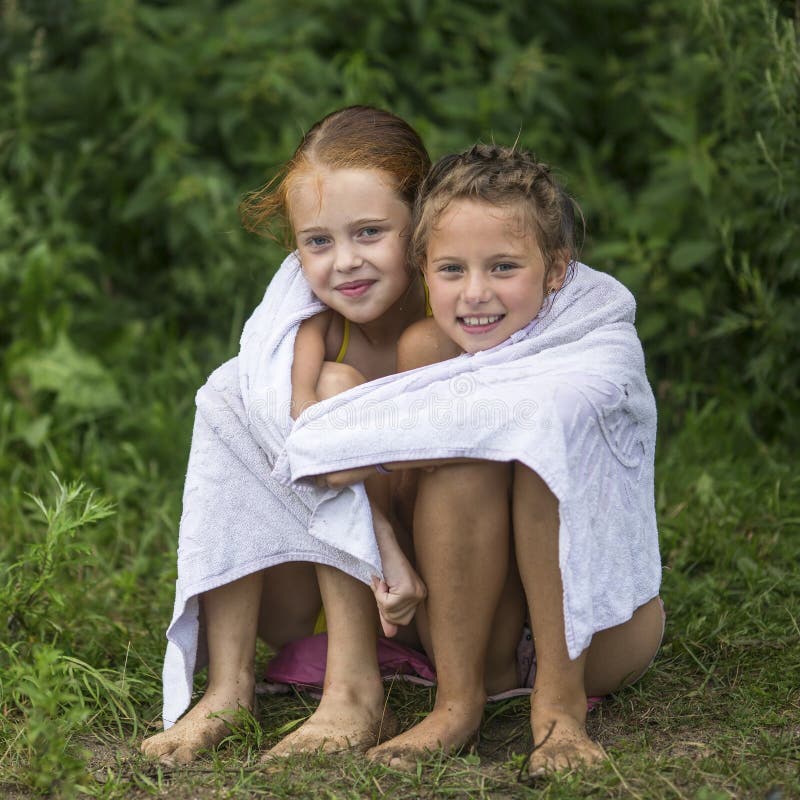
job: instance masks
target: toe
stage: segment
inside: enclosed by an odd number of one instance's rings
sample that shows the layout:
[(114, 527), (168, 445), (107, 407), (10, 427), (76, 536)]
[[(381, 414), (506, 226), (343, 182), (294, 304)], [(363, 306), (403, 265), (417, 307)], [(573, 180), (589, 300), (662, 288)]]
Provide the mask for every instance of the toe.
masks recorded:
[(368, 749), (365, 754), (367, 759), (376, 763), (387, 764), (391, 761), (393, 754), (390, 750), (381, 746), (376, 746)]
[(157, 737), (144, 741), (141, 747), (141, 751), (147, 758), (160, 758), (172, 751), (173, 745), (168, 741), (161, 740)]
[(196, 756), (198, 751), (188, 746), (181, 746), (174, 750), (172, 754), (172, 760), (177, 764), (182, 765), (186, 765), (192, 762)]
[(396, 755), (389, 760), (388, 766), (393, 769), (404, 772), (412, 772), (416, 770), (417, 763), (417, 759), (409, 756)]

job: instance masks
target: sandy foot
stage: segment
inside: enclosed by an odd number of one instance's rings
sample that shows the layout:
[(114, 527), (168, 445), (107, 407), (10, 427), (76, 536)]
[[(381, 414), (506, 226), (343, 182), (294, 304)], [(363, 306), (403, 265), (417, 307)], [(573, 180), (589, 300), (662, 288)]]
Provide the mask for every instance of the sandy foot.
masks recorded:
[(389, 741), (368, 751), (367, 757), (372, 760), (403, 771), (414, 771), (418, 761), (441, 749), (448, 753), (455, 752), (474, 741), (481, 722), (483, 703), (469, 707), (451, 706), (436, 708), (421, 722), (404, 733)]
[(262, 756), (261, 763), (268, 763), (273, 760), (298, 753), (356, 751), (364, 752), (369, 748), (395, 735), (399, 727), (397, 720), (390, 708), (383, 703), (381, 688), (381, 702), (365, 702), (364, 698), (350, 694), (336, 695), (331, 692), (324, 694), (319, 706), (309, 719), (298, 729), (287, 736)]
[(241, 708), (251, 712), (253, 706), (252, 693), (248, 695), (248, 700), (244, 703), (240, 694), (235, 692), (231, 695), (207, 692), (199, 702), (173, 726), (167, 730), (144, 740), (140, 749), (145, 756), (158, 759), (166, 765), (187, 764), (196, 758), (200, 752), (216, 745), (230, 733), (230, 721)]
[(529, 774), (534, 778), (553, 772), (585, 764), (597, 763), (605, 759), (606, 755), (603, 749), (588, 737), (583, 720), (577, 719), (563, 710), (547, 706), (536, 708), (532, 713), (532, 725), (534, 741), (534, 749), (529, 760)]

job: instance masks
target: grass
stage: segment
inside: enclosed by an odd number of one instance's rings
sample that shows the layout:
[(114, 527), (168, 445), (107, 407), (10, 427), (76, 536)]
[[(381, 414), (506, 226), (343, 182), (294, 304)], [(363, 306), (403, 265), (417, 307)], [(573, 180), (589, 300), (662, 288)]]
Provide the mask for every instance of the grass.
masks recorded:
[[(171, 448), (132, 426), (125, 440), (109, 443), (108, 431), (118, 438), (121, 423), (100, 419), (69, 424), (36, 449), (14, 438), (13, 411), (0, 415), (8, 491), (0, 501), (0, 561), (4, 566), (0, 578), (0, 793), (3, 797), (194, 798), (518, 797), (757, 798), (800, 797), (800, 573), (796, 568), (800, 527), (800, 481), (789, 454), (759, 441), (736, 410), (710, 405), (683, 418), (678, 434), (665, 434), (659, 450), (657, 503), (665, 568), (663, 593), (668, 613), (666, 638), (658, 660), (640, 683), (603, 703), (590, 717), (590, 732), (609, 751), (609, 761), (596, 769), (579, 769), (532, 783), (523, 769), (531, 745), (525, 699), (488, 707), (477, 751), (450, 758), (435, 753), (413, 774), (402, 774), (355, 757), (297, 757), (267, 770), (258, 765), (258, 753), (311, 713), (314, 701), (300, 695), (261, 699), (256, 717), (245, 715), (227, 741), (192, 767), (167, 771), (140, 758), (136, 744), (155, 727), (159, 713), (163, 631), (171, 612), (176, 524), (190, 418), (184, 406), (160, 411), (159, 431), (175, 431)], [(389, 700), (404, 724), (410, 725), (432, 707), (431, 691), (395, 682)], [(79, 474), (98, 489), (65, 478)], [(48, 474), (57, 465), (62, 479)]]

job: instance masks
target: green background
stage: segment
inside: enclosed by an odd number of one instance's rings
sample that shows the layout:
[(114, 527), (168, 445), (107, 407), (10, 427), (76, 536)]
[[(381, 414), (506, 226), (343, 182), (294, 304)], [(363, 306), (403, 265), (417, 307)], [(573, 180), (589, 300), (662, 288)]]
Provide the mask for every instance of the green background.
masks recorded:
[[(6, 0), (0, 6), (0, 386), (0, 681), (5, 765), (19, 785), (41, 790), (80, 785), (87, 760), (75, 737), (99, 718), (128, 738), (139, 736), (139, 717), (157, 715), (159, 661), (171, 598), (180, 492), (192, 422), (194, 392), (214, 366), (236, 353), (241, 327), (283, 256), (279, 247), (242, 231), (236, 209), (243, 194), (261, 185), (291, 153), (304, 130), (325, 113), (347, 104), (368, 103), (392, 109), (417, 127), (434, 158), (481, 140), (524, 145), (555, 166), (587, 216), (583, 261), (619, 277), (638, 297), (637, 325), (660, 406), (660, 510), (666, 558), (688, 571), (709, 563), (752, 581), (761, 559), (747, 549), (710, 557), (724, 529), (703, 533), (696, 513), (674, 530), (667, 509), (696, 501), (711, 515), (720, 482), (739, 500), (763, 478), (763, 495), (742, 500), (742, 515), (775, 499), (774, 519), (797, 523), (797, 483), (790, 468), (800, 412), (800, 113), (800, 61), (796, 3), (759, 0), (630, 0), (522, 2), (518, 0), (378, 0), (362, 5), (343, 0), (146, 2), (131, 0)], [(120, 690), (120, 661), (128, 652), (132, 672)], [(110, 683), (102, 691), (86, 689), (89, 674)]]

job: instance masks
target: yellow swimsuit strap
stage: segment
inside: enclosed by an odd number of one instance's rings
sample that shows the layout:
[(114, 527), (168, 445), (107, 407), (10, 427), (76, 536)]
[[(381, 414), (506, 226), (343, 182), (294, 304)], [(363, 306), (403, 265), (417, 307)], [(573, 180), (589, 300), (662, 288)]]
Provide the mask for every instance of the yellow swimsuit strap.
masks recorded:
[[(336, 363), (342, 363), (346, 355), (350, 338), (350, 322), (348, 318), (343, 318), (343, 333), (341, 345), (335, 360)], [(423, 278), (423, 286), (425, 297), (425, 311), (427, 317), (432, 317), (432, 311), (429, 300), (429, 288)]]
[(335, 360), (336, 363), (342, 363), (346, 354), (349, 343), (350, 335), (350, 322), (347, 318), (343, 318), (343, 336), (341, 345)]

